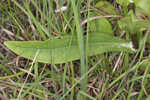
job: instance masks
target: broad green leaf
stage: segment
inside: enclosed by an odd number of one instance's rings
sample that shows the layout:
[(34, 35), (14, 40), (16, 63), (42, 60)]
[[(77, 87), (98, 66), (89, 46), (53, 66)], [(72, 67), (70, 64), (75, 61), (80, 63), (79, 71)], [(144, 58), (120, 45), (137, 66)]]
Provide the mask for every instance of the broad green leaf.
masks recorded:
[(150, 19), (150, 0), (138, 0), (137, 4), (136, 2), (137, 7), (138, 7), (142, 9), (144, 13), (146, 13), (149, 17)]
[[(75, 60), (80, 59), (80, 54), (76, 36), (64, 36), (64, 37), (59, 39), (59, 38), (50, 39), (46, 41), (41, 42), (39, 41), (27, 41), (23, 42), (17, 41), (8, 41), (4, 43), (7, 47), (17, 54), (26, 58), (33, 60), (37, 51), (39, 51), (39, 53), (36, 59), (36, 61), (46, 63), (55, 64), (64, 63)], [(121, 39), (116, 37), (111, 36), (106, 34), (98, 33), (89, 33), (88, 42), (88, 49), (86, 53), (88, 56), (92, 56), (98, 54), (110, 51), (122, 51), (133, 52), (134, 50), (132, 47), (132, 43)], [(85, 35), (84, 40), (86, 40), (86, 36)]]
[[(103, 33), (107, 33), (111, 35), (113, 35), (112, 27), (108, 20), (105, 18), (101, 18), (99, 19), (93, 20), (90, 22), (89, 23), (90, 27), (89, 27), (91, 32), (96, 32)], [(95, 12), (90, 12), (90, 17), (101, 16), (99, 13)]]
[(149, 94), (146, 98), (146, 100), (150, 100), (150, 96)]
[(106, 1), (100, 1), (94, 6), (98, 9), (101, 10), (106, 13), (108, 14), (117, 15), (119, 14), (119, 11), (110, 3)]

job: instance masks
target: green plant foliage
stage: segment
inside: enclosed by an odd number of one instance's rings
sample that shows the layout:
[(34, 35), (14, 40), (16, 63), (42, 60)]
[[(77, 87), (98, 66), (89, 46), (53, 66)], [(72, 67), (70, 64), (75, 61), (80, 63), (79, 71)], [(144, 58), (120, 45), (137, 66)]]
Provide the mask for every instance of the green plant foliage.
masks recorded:
[(137, 7), (141, 8), (143, 12), (147, 14), (149, 17), (150, 19), (150, 0), (138, 0), (138, 2), (136, 4)]
[(119, 27), (123, 30), (125, 30), (132, 34), (135, 34), (136, 33), (150, 28), (150, 22), (148, 20), (144, 20), (135, 16), (133, 13), (134, 12), (130, 12), (128, 16), (125, 17), (118, 21)]
[[(26, 41), (22, 42), (18, 41), (8, 41), (4, 43), (7, 47), (17, 54), (26, 58), (33, 60), (37, 51), (39, 50), (39, 53), (36, 59), (36, 61), (46, 63), (57, 64), (75, 60), (80, 59), (81, 54), (80, 56), (79, 48), (77, 42), (77, 37), (75, 36), (64, 36), (64, 37), (59, 39), (59, 38), (50, 39), (46, 41), (42, 42), (38, 41)], [(89, 33), (88, 42), (88, 50), (86, 50), (86, 54), (88, 54), (88, 56), (92, 56), (98, 54), (110, 51), (122, 51), (133, 52), (134, 50), (132, 47), (132, 43), (121, 39), (116, 37), (115, 37), (105, 34), (100, 33), (96, 32), (98, 33)], [(86, 40), (86, 36), (84, 36), (84, 40)]]
[[(145, 31), (150, 29), (150, 22), (148, 18), (146, 17), (149, 16), (149, 12), (148, 10), (150, 5), (149, 1), (150, 2), (149, 0), (129, 0), (125, 1), (119, 0), (116, 1), (119, 2), (117, 1), (122, 2), (124, 2), (129, 3), (126, 5), (124, 6), (126, 6), (130, 3), (131, 4), (135, 4), (135, 7), (134, 5), (133, 10), (128, 11), (124, 18), (120, 19), (118, 22), (118, 24), (121, 30), (125, 30), (126, 32), (130, 33), (131, 38), (135, 47), (138, 48), (139, 43), (141, 39), (142, 39), (144, 34), (142, 33)], [(149, 39), (150, 41), (150, 35), (148, 35), (146, 43), (146, 48), (150, 48), (149, 43), (150, 45)], [(130, 2), (127, 1), (131, 1), (132, 1), (132, 3)], [(123, 5), (121, 3), (119, 4)]]
[[(90, 26), (91, 27), (89, 27), (91, 32), (97, 32), (109, 34), (108, 33), (111, 35), (113, 35), (112, 26), (107, 19), (108, 18), (103, 18), (105, 17), (94, 20), (90, 22), (89, 21)], [(118, 10), (112, 6), (113, 5), (106, 1), (98, 1), (100, 2), (96, 3), (95, 7), (100, 10), (103, 11), (105, 12), (103, 13), (108, 13), (113, 15), (114, 13), (114, 15), (118, 14)], [(90, 17), (101, 16), (103, 16), (101, 14), (95, 11), (91, 12), (90, 13)]]
[(150, 100), (150, 94), (146, 99), (146, 100)]
[(134, 2), (136, 0), (116, 0), (117, 3), (123, 6), (128, 6), (129, 4)]
[(98, 9), (101, 10), (105, 13), (115, 15), (119, 14), (119, 11), (110, 3), (106, 1), (100, 1), (94, 6)]
[[(142, 64), (141, 64), (139, 68), (141, 69), (139, 70), (145, 71), (146, 67), (150, 67), (149, 62), (150, 64), (150, 59), (148, 58), (146, 59), (144, 59)], [(150, 71), (150, 68), (148, 68), (148, 71)]]
[[(110, 33), (108, 34), (113, 35), (112, 27), (108, 20), (105, 18), (102, 18), (94, 20), (90, 22), (89, 21), (90, 26), (91, 27), (89, 27), (91, 32), (95, 32), (106, 33)], [(90, 12), (90, 17), (98, 16), (102, 16), (98, 13), (96, 12)]]

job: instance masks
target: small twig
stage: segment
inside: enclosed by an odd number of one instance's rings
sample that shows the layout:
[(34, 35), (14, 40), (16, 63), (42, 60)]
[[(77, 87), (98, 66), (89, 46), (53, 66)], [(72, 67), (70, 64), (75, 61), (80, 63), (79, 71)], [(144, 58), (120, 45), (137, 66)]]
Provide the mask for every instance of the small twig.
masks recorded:
[(4, 28), (3, 27), (2, 32), (4, 32), (8, 34), (8, 35), (15, 36), (14, 33), (13, 33), (10, 31)]
[(142, 81), (142, 87), (144, 92), (146, 96), (148, 96), (148, 92), (146, 90), (144, 86), (144, 83), (143, 83), (148, 71), (150, 64), (150, 62), (147, 66), (145, 71), (144, 74)]
[(1, 93), (0, 95), (0, 100), (7, 100), (7, 98), (5, 98)]
[[(19, 100), (22, 92), (24, 88), (25, 84), (27, 81), (30, 74), (30, 73), (28, 73), (26, 78), (21, 88), (17, 98)], [(35, 54), (32, 64), (29, 70), (29, 72), (31, 72), (32, 69), (38, 55), (40, 51), (39, 48)]]
[(114, 73), (120, 61), (121, 57), (123, 54), (123, 53), (122, 51), (117, 61), (113, 70)]
[(9, 37), (10, 38), (12, 39), (10, 40), (14, 40), (13, 36), (14, 37), (15, 37), (21, 40), (25, 40), (21, 37), (19, 36), (17, 36), (12, 32), (4, 28), (3, 27), (1, 31), (6, 33)]
[(32, 76), (34, 77), (36, 76), (29, 71), (21, 68), (16, 68), (23, 72), (27, 73)]
[(81, 25), (83, 25), (90, 21), (102, 18), (109, 18), (114, 17), (121, 18), (123, 16), (115, 15), (108, 15), (104, 16), (97, 16), (85, 19), (86, 20), (82, 21)]
[(4, 46), (4, 45), (0, 43), (0, 47), (1, 47), (9, 53), (13, 55), (13, 54), (12, 51), (11, 53), (9, 49)]

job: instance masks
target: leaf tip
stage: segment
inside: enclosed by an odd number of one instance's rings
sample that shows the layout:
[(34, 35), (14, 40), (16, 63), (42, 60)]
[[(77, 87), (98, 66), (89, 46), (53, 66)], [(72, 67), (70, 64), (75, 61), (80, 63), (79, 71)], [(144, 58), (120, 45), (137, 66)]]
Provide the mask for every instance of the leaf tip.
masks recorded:
[(6, 41), (5, 40), (4, 45), (8, 47), (9, 46), (11, 42), (10, 41)]
[(12, 50), (14, 45), (12, 41), (5, 41), (4, 44), (6, 47)]
[(9, 41), (5, 41), (4, 44), (4, 45), (8, 47), (9, 45)]

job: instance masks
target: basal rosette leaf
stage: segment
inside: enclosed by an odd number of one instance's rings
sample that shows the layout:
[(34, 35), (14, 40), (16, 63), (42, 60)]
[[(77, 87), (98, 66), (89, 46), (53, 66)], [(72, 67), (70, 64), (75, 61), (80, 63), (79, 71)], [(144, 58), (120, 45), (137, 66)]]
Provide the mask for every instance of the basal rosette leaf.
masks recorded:
[[(97, 32), (104, 33), (108, 34), (113, 35), (112, 27), (108, 20), (106, 19), (108, 18), (98, 18), (100, 19), (93, 20), (89, 22), (90, 27), (89, 28), (91, 32)], [(102, 15), (96, 12), (90, 12), (90, 17), (101, 16), (102, 16)]]
[(146, 13), (149, 17), (150, 19), (150, 0), (138, 0), (137, 4), (136, 2), (137, 7), (138, 7), (142, 9), (144, 13)]
[[(57, 39), (59, 38), (50, 39), (46, 41), (21, 41), (6, 41), (4, 44), (11, 50), (17, 54), (28, 59), (33, 60), (37, 51), (39, 51), (39, 52), (36, 58), (36, 61), (39, 62), (54, 64), (66, 63), (67, 62), (76, 60), (80, 59), (80, 55), (77, 39), (75, 36), (64, 36), (63, 38)], [(88, 56), (92, 56), (98, 54), (105, 53), (103, 52), (117, 51), (121, 51), (134, 52), (133, 45), (132, 47), (132, 43), (116, 37), (111, 36), (107, 34), (97, 33), (90, 33), (88, 39), (89, 37), (88, 46), (88, 50), (86, 50), (87, 57)], [(85, 35), (84, 40), (86, 40), (86, 36)]]
[(100, 2), (96, 3), (95, 7), (100, 10), (104, 12), (105, 13), (115, 15), (119, 15), (119, 11), (109, 2), (105, 1), (98, 1)]

